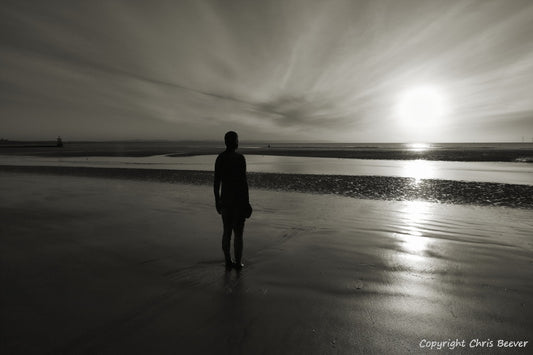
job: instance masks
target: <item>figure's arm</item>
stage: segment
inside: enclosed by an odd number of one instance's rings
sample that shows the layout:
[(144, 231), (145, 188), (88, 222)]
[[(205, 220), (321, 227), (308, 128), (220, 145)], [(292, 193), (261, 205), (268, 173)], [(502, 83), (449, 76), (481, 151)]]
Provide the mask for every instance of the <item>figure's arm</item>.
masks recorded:
[(246, 165), (246, 161), (243, 155), (244, 169), (244, 174), (245, 192), (246, 200), (249, 204), (249, 189), (247, 179)]
[(214, 181), (213, 188), (214, 192), (215, 202), (216, 209), (219, 214), (221, 214), (220, 191), (221, 175), (221, 173), (220, 162), (218, 158), (216, 159), (215, 166)]

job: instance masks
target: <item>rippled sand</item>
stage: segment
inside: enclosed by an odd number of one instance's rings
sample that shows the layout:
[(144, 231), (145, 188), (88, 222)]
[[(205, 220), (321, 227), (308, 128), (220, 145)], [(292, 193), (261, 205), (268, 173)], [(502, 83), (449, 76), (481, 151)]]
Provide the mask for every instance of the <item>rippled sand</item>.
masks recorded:
[[(529, 340), (533, 330), (533, 212), (529, 209), (446, 204), (415, 201), (368, 200), (332, 195), (251, 189), (254, 214), (245, 227), (245, 269), (240, 273), (224, 271), (220, 241), (220, 220), (213, 207), (211, 186), (161, 182), (176, 179), (168, 175), (145, 177), (156, 181), (101, 178), (110, 172), (99, 171), (100, 178), (1, 171), (0, 176), (0, 210), (2, 214), (0, 259), (2, 290), (1, 353), (287, 353), (429, 353), (419, 346), (423, 340), (475, 339), (493, 339), (495, 349), (458, 348), (452, 353), (484, 353), (498, 351), (496, 340)], [(506, 349), (506, 353), (531, 351), (531, 344), (526, 348)], [(182, 175), (194, 180), (207, 179), (207, 175)]]

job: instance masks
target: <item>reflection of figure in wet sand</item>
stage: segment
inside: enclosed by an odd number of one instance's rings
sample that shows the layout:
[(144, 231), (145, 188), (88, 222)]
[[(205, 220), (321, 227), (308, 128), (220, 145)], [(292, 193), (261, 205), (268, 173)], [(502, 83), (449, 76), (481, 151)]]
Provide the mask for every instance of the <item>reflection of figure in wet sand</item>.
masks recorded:
[[(226, 133), (225, 138), (226, 150), (217, 156), (215, 164), (214, 191), (217, 212), (222, 215), (223, 227), (222, 248), (225, 256), (226, 268), (229, 269), (233, 266), (238, 270), (242, 269), (243, 233), (245, 220), (250, 214), (248, 185), (246, 175), (246, 162), (244, 156), (236, 151), (238, 147), (238, 136), (236, 132), (231, 131)], [(230, 244), (232, 231), (234, 234), (234, 247), (235, 263), (231, 261)], [(219, 194), (221, 182), (222, 184), (221, 194)]]

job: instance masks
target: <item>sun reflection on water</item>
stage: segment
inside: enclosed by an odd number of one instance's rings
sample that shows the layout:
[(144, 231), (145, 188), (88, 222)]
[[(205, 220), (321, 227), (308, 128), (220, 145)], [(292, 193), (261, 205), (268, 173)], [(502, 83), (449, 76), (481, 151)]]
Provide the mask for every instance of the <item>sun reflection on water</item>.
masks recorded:
[(411, 317), (440, 317), (448, 310), (441, 305), (443, 299), (439, 291), (440, 280), (438, 271), (440, 267), (438, 262), (429, 251), (436, 247), (435, 242), (428, 227), (432, 222), (435, 209), (431, 203), (419, 201), (411, 201), (400, 204), (396, 215), (397, 231), (394, 235), (396, 243), (391, 260), (394, 266), (394, 271), (391, 277), (393, 281), (389, 286), (391, 290), (402, 297), (394, 297), (384, 301), (383, 307), (388, 307), (391, 311)]
[(424, 230), (423, 225), (428, 216), (427, 203), (425, 202), (413, 201), (407, 203), (401, 211), (401, 215), (404, 219), (404, 230), (400, 233), (397, 234), (402, 243), (401, 245), (404, 251), (411, 255), (421, 255), (427, 248), (429, 239), (424, 234)]
[(423, 151), (428, 150), (431, 146), (430, 144), (424, 143), (409, 143), (411, 144), (407, 144), (407, 148), (412, 151)]
[(426, 179), (433, 178), (435, 173), (434, 163), (426, 160), (409, 160), (411, 161), (406, 161), (402, 169), (402, 175), (404, 176), (411, 177), (415, 179), (415, 183), (418, 184), (422, 179)]

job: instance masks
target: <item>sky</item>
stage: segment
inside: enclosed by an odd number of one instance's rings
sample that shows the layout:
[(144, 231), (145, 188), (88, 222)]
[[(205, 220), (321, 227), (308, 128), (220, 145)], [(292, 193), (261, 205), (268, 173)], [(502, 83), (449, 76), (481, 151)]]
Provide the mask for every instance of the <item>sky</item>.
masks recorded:
[[(533, 0), (488, 0), (472, 1), (450, 0), (355, 0), (301, 1), (279, 0), (251, 1), (219, 0), (131, 1), (127, 0), (55, 1), (2, 0), (0, 7), (0, 137), (7, 139), (53, 139), (59, 135), (65, 140), (161, 139), (182, 140), (219, 140), (227, 130), (237, 130), (242, 141), (437, 142), (531, 141), (533, 136)], [(432, 95), (416, 95), (407, 105), (406, 98), (413, 92), (424, 92)]]

